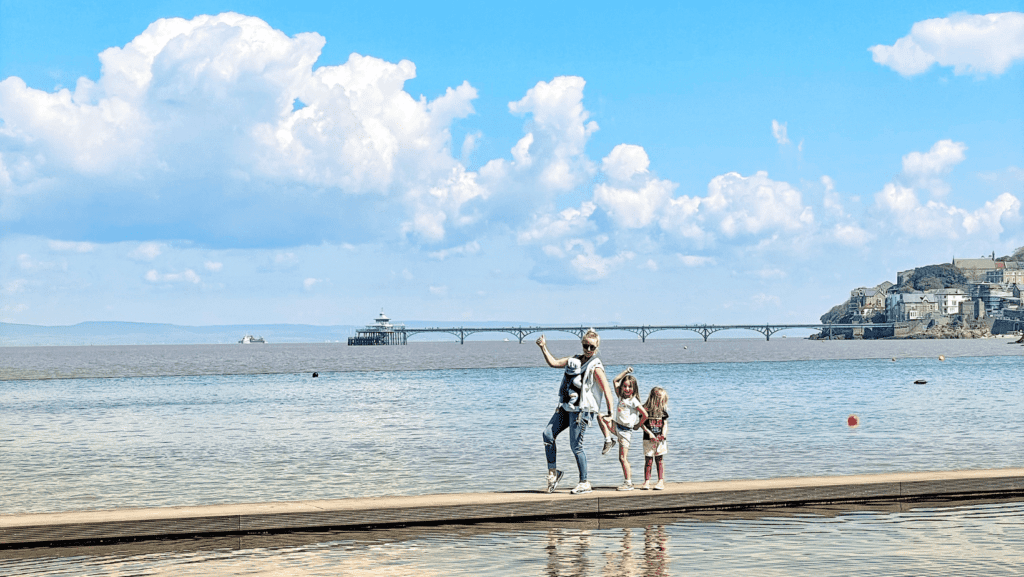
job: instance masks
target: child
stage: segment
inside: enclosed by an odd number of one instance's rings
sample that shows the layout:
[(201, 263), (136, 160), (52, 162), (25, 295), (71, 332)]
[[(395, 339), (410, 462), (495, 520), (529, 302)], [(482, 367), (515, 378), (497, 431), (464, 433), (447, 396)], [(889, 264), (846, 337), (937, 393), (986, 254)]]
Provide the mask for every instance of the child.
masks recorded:
[(648, 417), (647, 409), (640, 402), (636, 379), (632, 375), (633, 367), (629, 367), (613, 380), (618, 401), (614, 425), (619, 445), (619, 459), (624, 473), (624, 483), (616, 489), (622, 491), (634, 490), (631, 478), (631, 470), (628, 460), (628, 451), (631, 444), (631, 434), (634, 429), (642, 426)]
[(641, 489), (651, 489), (650, 482), (652, 470), (652, 463), (657, 462), (658, 483), (652, 488), (663, 491), (665, 478), (662, 457), (667, 451), (666, 437), (667, 433), (667, 421), (669, 417), (667, 410), (668, 396), (667, 392), (661, 387), (654, 387), (651, 391), (648, 399), (644, 406), (648, 414), (648, 418), (642, 426), (644, 433), (644, 438), (643, 442), (645, 458), (645, 481)]
[(568, 358), (559, 392), (559, 407), (568, 412), (579, 412), (579, 400), (582, 389), (582, 365), (579, 359), (572, 357)]

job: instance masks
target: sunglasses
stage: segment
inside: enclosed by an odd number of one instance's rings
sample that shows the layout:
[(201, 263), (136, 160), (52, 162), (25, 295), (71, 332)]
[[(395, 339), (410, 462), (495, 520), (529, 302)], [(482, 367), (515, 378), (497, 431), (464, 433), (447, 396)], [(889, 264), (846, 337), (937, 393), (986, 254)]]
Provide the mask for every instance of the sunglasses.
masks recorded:
[(586, 351), (594, 351), (598, 348), (597, 347), (596, 345), (588, 344), (583, 344), (583, 349)]

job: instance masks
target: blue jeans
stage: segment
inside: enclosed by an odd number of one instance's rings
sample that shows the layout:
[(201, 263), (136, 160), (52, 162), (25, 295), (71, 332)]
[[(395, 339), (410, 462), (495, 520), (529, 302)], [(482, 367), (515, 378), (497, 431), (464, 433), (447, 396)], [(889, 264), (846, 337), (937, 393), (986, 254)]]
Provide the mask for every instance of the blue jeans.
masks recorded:
[(580, 482), (587, 481), (587, 460), (583, 444), (585, 431), (591, 425), (594, 413), (590, 412), (568, 412), (559, 408), (550, 419), (543, 433), (543, 438), (547, 460), (548, 469), (555, 469), (557, 452), (555, 441), (556, 437), (568, 427), (570, 436), (570, 447), (575, 456), (580, 476)]

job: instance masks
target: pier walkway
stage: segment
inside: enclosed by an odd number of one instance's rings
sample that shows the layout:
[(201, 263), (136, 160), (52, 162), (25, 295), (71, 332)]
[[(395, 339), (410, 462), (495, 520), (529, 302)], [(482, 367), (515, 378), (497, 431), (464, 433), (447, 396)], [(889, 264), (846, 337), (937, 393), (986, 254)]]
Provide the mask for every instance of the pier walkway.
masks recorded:
[(79, 544), (98, 544), (141, 539), (226, 536), (297, 531), (494, 522), (514, 522), (545, 519), (612, 518), (621, 516), (691, 511), (902, 501), (908, 502), (938, 499), (1024, 498), (1024, 468), (1007, 469), (898, 473), (843, 476), (667, 483), (665, 491), (617, 491), (612, 487), (596, 487), (593, 493), (577, 496), (569, 494), (571, 483), (552, 494), (536, 491), (360, 498), (290, 502), (237, 504), (10, 515), (0, 515), (0, 549)]
[[(772, 335), (783, 330), (792, 329), (809, 329), (824, 334), (828, 339), (838, 330), (850, 329), (858, 331), (880, 329), (893, 329), (895, 323), (866, 323), (862, 324), (799, 324), (729, 325), (702, 324), (684, 325), (614, 325), (586, 327), (582, 326), (458, 327), (439, 327), (411, 328), (403, 326), (382, 333), (399, 335), (392, 344), (406, 344), (409, 335), (424, 333), (447, 333), (458, 337), (460, 342), (464, 344), (466, 336), (477, 333), (490, 332), (502, 332), (511, 334), (517, 338), (520, 343), (530, 334), (548, 332), (568, 332), (581, 338), (590, 327), (598, 332), (611, 331), (627, 331), (638, 335), (643, 343), (652, 333), (669, 330), (680, 330), (696, 332), (706, 341), (714, 333), (727, 330), (751, 330), (763, 334), (769, 342)], [(360, 335), (371, 334), (365, 331), (360, 331)]]

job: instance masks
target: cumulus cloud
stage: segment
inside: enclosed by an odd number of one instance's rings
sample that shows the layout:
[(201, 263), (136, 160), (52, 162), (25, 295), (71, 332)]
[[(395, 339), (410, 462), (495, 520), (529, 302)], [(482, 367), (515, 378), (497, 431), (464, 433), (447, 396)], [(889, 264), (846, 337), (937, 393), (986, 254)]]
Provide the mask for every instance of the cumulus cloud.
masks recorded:
[[(240, 192), (298, 218), (266, 218), (263, 225), (281, 227), (291, 234), (302, 234), (288, 226), (321, 214), (324, 198), (374, 193), (396, 199), (408, 214), (406, 229), (434, 241), (443, 235), (443, 228), (464, 223), (463, 204), (485, 194), (450, 152), (450, 123), (472, 113), (477, 90), (465, 82), (433, 100), (413, 98), (402, 86), (415, 76), (415, 65), (405, 60), (395, 63), (353, 53), (343, 65), (313, 68), (326, 39), (312, 32), (290, 37), (257, 18), (227, 13), (214, 16), (159, 19), (126, 45), (101, 52), (101, 76), (95, 81), (81, 77), (73, 90), (39, 91), (13, 76), (0, 82), (0, 174), (20, 204), (32, 196), (79, 201), (102, 197), (106, 205), (137, 213), (145, 222), (178, 223), (186, 213), (199, 231), (239, 227), (234, 233), (253, 223), (220, 220), (217, 206)], [(7, 205), (2, 216), (15, 221), (32, 215), (18, 206)], [(90, 216), (100, 225), (117, 217), (98, 213)], [(546, 108), (540, 103), (522, 108), (540, 112)], [(294, 190), (284, 202), (275, 195)], [(310, 189), (323, 191), (316, 195), (298, 194)]]
[(534, 220), (526, 230), (519, 232), (517, 238), (520, 243), (528, 243), (540, 241), (548, 241), (572, 235), (580, 235), (595, 229), (593, 224), (589, 219), (597, 207), (593, 202), (586, 201), (581, 204), (580, 208), (568, 208), (555, 215), (535, 215)]
[(168, 273), (160, 274), (157, 270), (153, 269), (146, 273), (145, 280), (151, 283), (188, 283), (197, 284), (201, 282), (201, 278), (192, 270), (188, 269), (180, 273)]
[(211, 272), (220, 272), (223, 268), (223, 263), (211, 261), (207, 261), (203, 264), (205, 269)]
[(643, 147), (634, 145), (620, 144), (613, 149), (609, 155), (602, 160), (602, 170), (609, 178), (611, 183), (601, 183), (595, 187), (594, 196), (595, 203), (607, 212), (618, 225), (627, 228), (641, 228), (647, 226), (661, 216), (662, 209), (671, 201), (672, 193), (678, 185), (670, 181), (653, 178), (648, 173), (649, 159)]
[(1007, 12), (982, 15), (960, 13), (944, 18), (929, 19), (915, 23), (908, 35), (898, 39), (893, 45), (877, 45), (870, 48), (874, 62), (891, 68), (903, 76), (911, 76), (925, 72), (934, 64), (953, 68), (956, 75), (973, 74), (1001, 74), (1015, 62), (1024, 58), (1024, 13)]
[(941, 177), (948, 173), (956, 165), (965, 159), (964, 152), (967, 148), (965, 144), (947, 139), (936, 142), (927, 153), (911, 152), (902, 158), (903, 173), (915, 186), (927, 189), (940, 196), (948, 193), (949, 187)]
[(304, 279), (303, 284), (305, 290), (311, 290), (315, 284), (322, 282), (323, 280), (311, 277)]
[(756, 234), (768, 230), (781, 230), (796, 231), (814, 223), (813, 209), (803, 205), (801, 193), (785, 182), (771, 180), (763, 170), (749, 177), (744, 177), (734, 172), (715, 177), (708, 185), (708, 196), (702, 200), (701, 209), (706, 211), (707, 216), (716, 220), (718, 229), (728, 237), (744, 234)]
[[(772, 119), (772, 133), (778, 144), (787, 144), (790, 142), (787, 135), (787, 123), (780, 123), (776, 120)], [(802, 140), (801, 142), (801, 149), (802, 147)]]
[(997, 236), (1004, 231), (1003, 222), (1019, 220), (1021, 204), (1018, 198), (1009, 193), (1004, 193), (973, 212), (932, 200), (922, 204), (913, 188), (903, 186), (897, 183), (888, 183), (876, 195), (876, 206), (889, 217), (893, 225), (905, 233), (918, 238), (939, 238), (958, 239), (966, 236), (978, 234)]
[(502, 183), (511, 180), (523, 186), (538, 187), (543, 191), (552, 192), (567, 191), (589, 180), (595, 171), (594, 165), (584, 153), (586, 142), (598, 128), (597, 122), (589, 120), (589, 113), (582, 104), (585, 82), (582, 78), (573, 76), (559, 76), (549, 82), (539, 81), (523, 98), (508, 105), (511, 114), (527, 116), (526, 133), (512, 149), (512, 162), (501, 159), (492, 160), (480, 169), (481, 178), (486, 182)]

